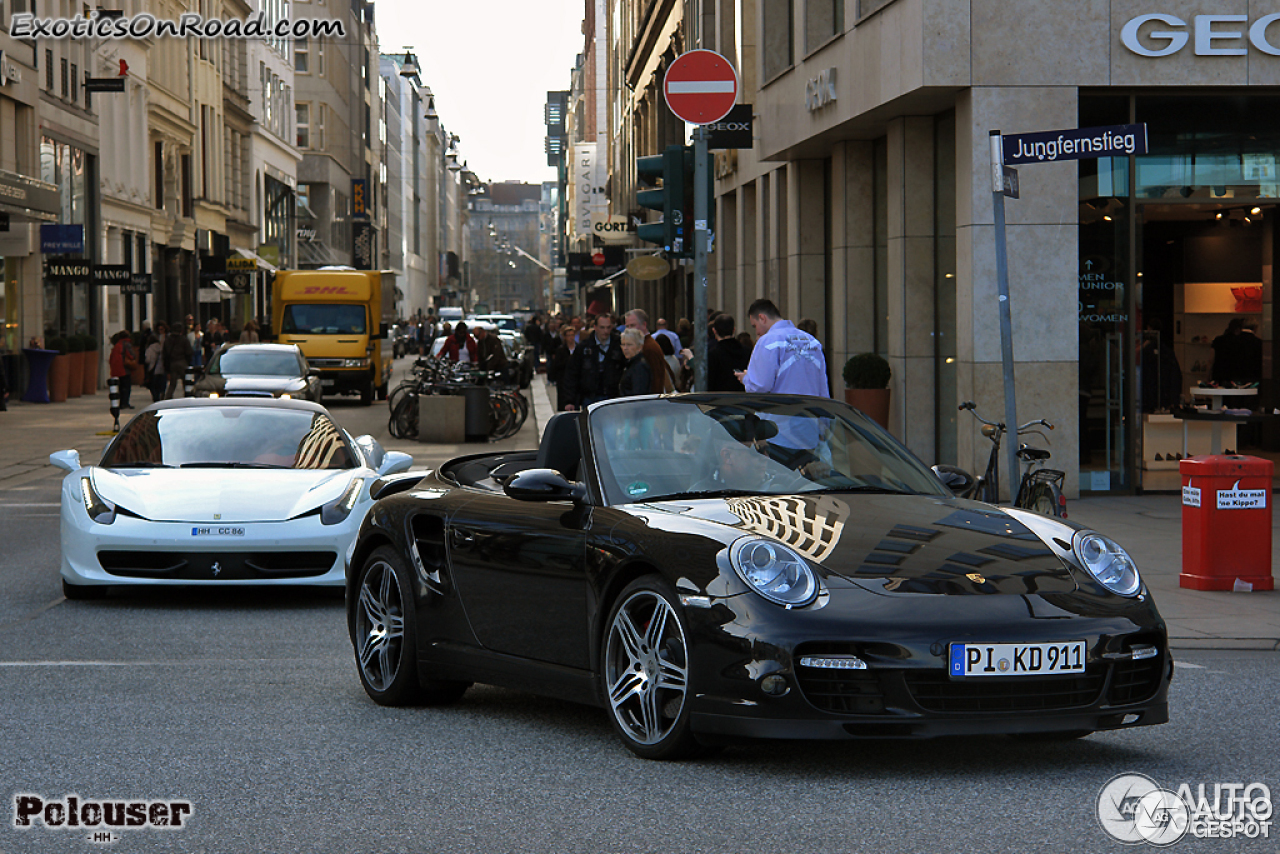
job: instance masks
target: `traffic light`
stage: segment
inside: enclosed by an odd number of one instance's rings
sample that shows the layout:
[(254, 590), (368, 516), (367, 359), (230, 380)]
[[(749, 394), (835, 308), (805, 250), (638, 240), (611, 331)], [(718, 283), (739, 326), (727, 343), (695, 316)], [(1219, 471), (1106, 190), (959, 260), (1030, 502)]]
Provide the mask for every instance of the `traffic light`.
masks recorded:
[[(637, 158), (637, 175), (642, 182), (653, 188), (637, 192), (637, 202), (641, 207), (663, 212), (663, 220), (659, 223), (646, 223), (637, 227), (637, 235), (642, 241), (661, 245), (673, 257), (692, 258), (694, 254), (693, 234), (694, 214), (694, 147), (673, 145), (668, 147), (663, 154)], [(714, 179), (709, 168), (707, 173), (708, 228), (714, 228)], [(661, 187), (656, 186), (661, 179)]]
[(659, 245), (673, 254), (680, 254), (684, 245), (684, 146), (672, 145), (662, 154), (637, 158), (637, 175), (640, 181), (653, 189), (642, 190), (637, 193), (637, 202), (641, 207), (661, 212), (663, 216), (662, 222), (641, 224), (637, 229), (637, 236), (643, 241)]

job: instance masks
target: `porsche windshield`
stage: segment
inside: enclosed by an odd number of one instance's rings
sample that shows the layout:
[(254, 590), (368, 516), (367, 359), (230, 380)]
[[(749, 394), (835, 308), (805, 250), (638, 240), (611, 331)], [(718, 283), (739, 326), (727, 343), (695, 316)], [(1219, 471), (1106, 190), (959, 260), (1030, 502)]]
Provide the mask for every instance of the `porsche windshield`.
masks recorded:
[(353, 469), (356, 457), (342, 432), (327, 415), (309, 411), (262, 407), (218, 406), (143, 412), (130, 422), (109, 446), (100, 465), (106, 468), (173, 467), (324, 469)]
[(219, 355), (209, 367), (209, 373), (224, 375), (296, 377), (301, 376), (303, 372), (297, 356), (288, 352), (242, 351), (233, 347)]
[(594, 453), (608, 504), (704, 496), (777, 495), (829, 491), (951, 496), (928, 469), (894, 438), (861, 413), (838, 401), (779, 395), (696, 395), (687, 397), (609, 401), (589, 413)]

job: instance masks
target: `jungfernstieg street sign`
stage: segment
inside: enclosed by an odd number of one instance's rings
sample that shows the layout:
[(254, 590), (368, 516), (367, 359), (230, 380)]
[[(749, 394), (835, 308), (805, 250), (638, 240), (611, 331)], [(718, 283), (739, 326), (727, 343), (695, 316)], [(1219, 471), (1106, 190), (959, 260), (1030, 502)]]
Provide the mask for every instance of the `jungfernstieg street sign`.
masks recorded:
[(669, 67), (664, 79), (664, 95), (669, 108), (677, 117), (690, 124), (703, 125), (718, 122), (726, 116), (735, 104), (738, 92), (738, 79), (735, 69), (726, 58), (711, 50), (693, 50), (680, 55)]

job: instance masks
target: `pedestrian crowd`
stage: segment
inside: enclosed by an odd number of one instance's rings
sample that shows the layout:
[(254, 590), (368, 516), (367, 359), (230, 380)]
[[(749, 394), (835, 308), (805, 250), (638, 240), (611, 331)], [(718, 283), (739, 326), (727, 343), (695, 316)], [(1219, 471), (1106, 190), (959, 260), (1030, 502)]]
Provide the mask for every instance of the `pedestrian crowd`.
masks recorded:
[[(651, 332), (647, 312), (636, 307), (617, 317), (606, 310), (568, 319), (552, 316), (543, 328), (538, 318), (530, 322), (547, 357), (547, 378), (557, 389), (557, 410), (578, 410), (599, 401), (616, 397), (691, 390), (693, 374), (693, 325), (686, 319), (678, 320), (674, 332), (661, 317)], [(781, 317), (773, 302), (760, 298), (747, 309), (747, 321), (758, 337), (739, 332), (733, 315), (713, 311), (708, 314), (707, 391), (785, 393), (830, 397), (825, 357), (812, 320), (801, 321), (811, 332)]]

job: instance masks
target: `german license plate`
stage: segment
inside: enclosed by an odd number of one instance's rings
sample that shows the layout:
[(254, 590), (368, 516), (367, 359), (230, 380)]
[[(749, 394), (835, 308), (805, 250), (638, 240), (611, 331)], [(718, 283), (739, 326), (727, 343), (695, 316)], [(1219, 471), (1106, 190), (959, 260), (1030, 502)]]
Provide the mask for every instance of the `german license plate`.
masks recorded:
[(244, 537), (246, 534), (246, 528), (238, 526), (193, 526), (192, 531), (192, 537), (222, 536)]
[(1034, 676), (1081, 673), (1085, 672), (1086, 654), (1086, 641), (1080, 640), (1064, 642), (1019, 644), (1009, 643), (954, 643), (950, 644), (949, 674), (952, 678)]
[(331, 387), (336, 384), (336, 380), (331, 378), (321, 378), (321, 385), (324, 387)]

